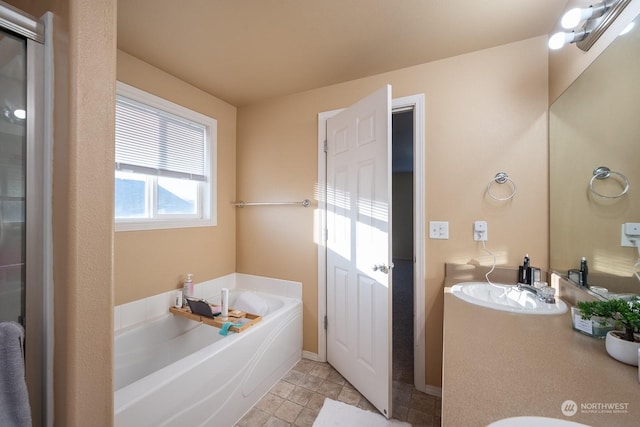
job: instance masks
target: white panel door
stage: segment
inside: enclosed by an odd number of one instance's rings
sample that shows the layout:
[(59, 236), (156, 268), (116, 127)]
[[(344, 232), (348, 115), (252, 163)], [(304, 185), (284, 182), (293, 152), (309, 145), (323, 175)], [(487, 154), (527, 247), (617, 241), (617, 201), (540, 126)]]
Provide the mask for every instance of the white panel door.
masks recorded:
[(327, 120), (327, 360), (388, 419), (391, 415), (391, 375), (392, 371), (391, 348), (391, 253), (390, 249), (391, 197), (391, 86), (386, 86), (333, 117)]

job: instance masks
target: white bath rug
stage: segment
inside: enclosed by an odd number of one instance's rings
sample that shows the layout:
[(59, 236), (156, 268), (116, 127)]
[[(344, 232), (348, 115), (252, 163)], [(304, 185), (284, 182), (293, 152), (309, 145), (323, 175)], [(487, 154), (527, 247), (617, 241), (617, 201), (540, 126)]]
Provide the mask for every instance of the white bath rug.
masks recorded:
[(353, 427), (357, 426), (376, 427), (411, 427), (410, 424), (394, 420), (388, 420), (380, 414), (367, 411), (345, 403), (326, 398), (322, 407), (312, 427)]

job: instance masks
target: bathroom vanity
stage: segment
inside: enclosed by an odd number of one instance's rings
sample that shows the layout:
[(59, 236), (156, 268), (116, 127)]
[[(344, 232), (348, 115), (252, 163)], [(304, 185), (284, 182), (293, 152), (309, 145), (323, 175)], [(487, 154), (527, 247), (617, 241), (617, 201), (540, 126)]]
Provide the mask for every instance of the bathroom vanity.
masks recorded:
[[(553, 315), (528, 315), (495, 310), (468, 303), (448, 292), (448, 288), (460, 282), (483, 281), (486, 267), (446, 265), (443, 348), (444, 352), (442, 426), (486, 425), (502, 419), (520, 416), (540, 416), (566, 420), (594, 426), (637, 426), (640, 418), (640, 384), (638, 380), (638, 368), (618, 362), (607, 354), (604, 341), (583, 335), (573, 330), (570, 312)], [(489, 277), (496, 283), (515, 283), (517, 269), (499, 268)], [(592, 297), (569, 287), (572, 295), (563, 287), (560, 295), (570, 305), (577, 299), (586, 300)], [(572, 409), (571, 401), (576, 414), (567, 417), (563, 412)]]

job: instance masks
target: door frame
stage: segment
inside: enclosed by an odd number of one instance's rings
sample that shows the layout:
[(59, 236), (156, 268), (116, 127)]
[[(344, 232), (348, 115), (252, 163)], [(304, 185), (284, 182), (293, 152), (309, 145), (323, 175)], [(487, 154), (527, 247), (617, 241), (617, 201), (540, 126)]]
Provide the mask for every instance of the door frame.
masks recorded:
[(26, 318), (25, 333), (25, 376), (29, 397), (33, 425), (53, 425), (53, 341), (54, 337), (52, 251), (51, 247), (52, 231), (51, 221), (52, 197), (51, 185), (53, 133), (52, 121), (53, 113), (53, 13), (47, 12), (38, 19), (16, 8), (2, 4), (0, 8), (0, 28), (20, 35), (26, 42), (26, 76), (27, 80), (26, 95), (27, 108), (25, 171), (26, 175), (25, 200), (27, 207), (25, 217), (25, 263), (29, 266), (25, 270), (25, 314)]
[[(418, 94), (392, 100), (392, 111), (412, 108), (414, 112), (414, 252), (415, 259), (414, 270), (414, 385), (419, 391), (427, 392), (427, 387), (425, 379), (425, 294), (424, 290), (425, 278), (425, 167), (424, 146), (425, 138), (424, 125), (425, 119), (424, 94)], [(317, 361), (327, 361), (326, 346), (327, 342), (325, 325), (326, 311), (326, 264), (326, 154), (325, 150), (326, 138), (326, 121), (344, 109), (338, 109), (319, 113), (318, 118), (318, 183), (316, 192), (318, 197), (318, 208), (316, 212), (316, 241), (318, 245), (318, 346)]]

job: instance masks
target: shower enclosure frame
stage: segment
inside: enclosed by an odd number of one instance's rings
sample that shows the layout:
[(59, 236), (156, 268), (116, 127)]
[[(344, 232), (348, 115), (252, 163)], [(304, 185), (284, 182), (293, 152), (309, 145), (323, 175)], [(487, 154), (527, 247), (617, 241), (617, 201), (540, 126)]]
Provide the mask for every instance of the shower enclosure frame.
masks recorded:
[(51, 111), (52, 53), (50, 39), (52, 16), (49, 12), (39, 20), (7, 4), (0, 1), (0, 30), (23, 37), (26, 41), (26, 146), (24, 163), (26, 180), (25, 187), (25, 273), (24, 277), (25, 295), (24, 323), (25, 329), (25, 362), (26, 378), (32, 415), (33, 426), (53, 425), (52, 405), (53, 363), (53, 338), (51, 244), (51, 148), (52, 144), (51, 133)]

